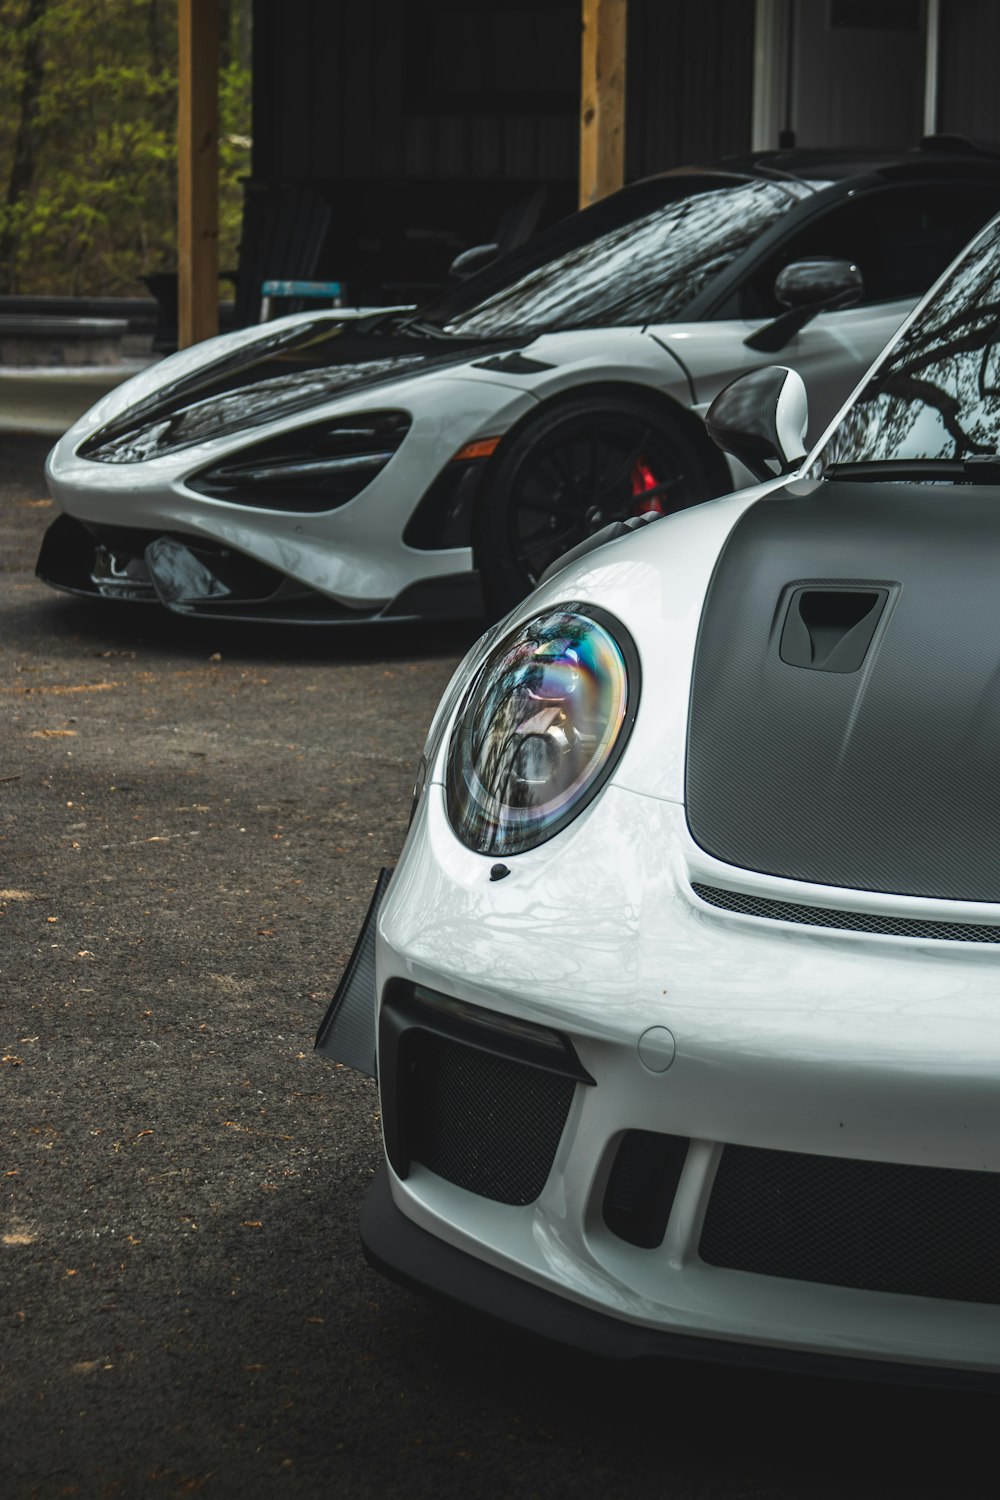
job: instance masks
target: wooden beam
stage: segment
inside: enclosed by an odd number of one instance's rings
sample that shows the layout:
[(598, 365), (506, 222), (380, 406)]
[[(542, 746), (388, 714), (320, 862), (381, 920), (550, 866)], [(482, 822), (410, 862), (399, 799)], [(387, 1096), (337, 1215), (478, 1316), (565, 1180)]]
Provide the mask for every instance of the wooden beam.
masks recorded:
[(579, 206), (586, 207), (624, 184), (627, 0), (582, 0), (580, 164)]
[(179, 83), (178, 106), (178, 287), (179, 347), (184, 348), (218, 332), (218, 57), (219, 25), (218, 0), (178, 0)]

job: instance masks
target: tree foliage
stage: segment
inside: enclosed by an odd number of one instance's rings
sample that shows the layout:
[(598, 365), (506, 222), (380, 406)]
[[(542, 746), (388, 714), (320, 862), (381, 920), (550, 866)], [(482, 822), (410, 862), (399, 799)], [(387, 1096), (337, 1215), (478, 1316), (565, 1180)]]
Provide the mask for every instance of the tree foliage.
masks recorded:
[[(0, 292), (72, 295), (142, 293), (142, 275), (176, 268), (177, 36), (174, 0), (0, 0)], [(220, 267), (234, 266), (242, 203), (240, 179), (249, 173), (250, 88), (246, 41), (250, 0), (235, 0), (221, 7), (224, 25), (219, 76), (220, 134)]]

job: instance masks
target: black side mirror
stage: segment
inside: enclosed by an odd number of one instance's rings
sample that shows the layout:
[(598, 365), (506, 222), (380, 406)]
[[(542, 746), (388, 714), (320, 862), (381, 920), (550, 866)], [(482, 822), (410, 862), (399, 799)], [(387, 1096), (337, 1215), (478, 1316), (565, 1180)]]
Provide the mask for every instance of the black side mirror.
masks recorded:
[(495, 243), (473, 246), (456, 256), (449, 267), (449, 275), (458, 280), (468, 279), (497, 258), (499, 246)]
[(853, 305), (862, 298), (865, 283), (859, 269), (853, 262), (827, 258), (814, 258), (793, 263), (783, 268), (774, 282), (774, 298), (788, 310), (744, 340), (746, 346), (762, 352), (777, 352), (817, 313)]
[(805, 455), (805, 434), (808, 423), (808, 403), (805, 385), (796, 371), (780, 366), (767, 366), (740, 376), (721, 391), (711, 404), (705, 418), (707, 431), (717, 446), (737, 459), (759, 480), (763, 481), (791, 471)]

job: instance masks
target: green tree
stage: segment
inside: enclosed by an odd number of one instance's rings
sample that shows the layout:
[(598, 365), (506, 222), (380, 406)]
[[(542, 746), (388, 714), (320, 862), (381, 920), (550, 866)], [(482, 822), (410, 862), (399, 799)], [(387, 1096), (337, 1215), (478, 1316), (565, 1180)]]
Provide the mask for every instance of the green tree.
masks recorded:
[[(171, 0), (0, 0), (0, 291), (80, 295), (142, 292), (141, 276), (176, 267), (176, 137), (177, 73), (176, 8)], [(246, 41), (250, 0), (230, 0), (221, 7), (223, 23), (220, 74), (220, 265), (235, 265), (242, 201), (240, 178), (249, 172), (250, 91)]]

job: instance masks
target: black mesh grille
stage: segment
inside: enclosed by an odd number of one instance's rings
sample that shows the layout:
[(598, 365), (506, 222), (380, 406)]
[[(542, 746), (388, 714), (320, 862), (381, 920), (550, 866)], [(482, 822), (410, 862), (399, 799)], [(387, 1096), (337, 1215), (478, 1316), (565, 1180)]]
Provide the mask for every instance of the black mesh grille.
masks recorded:
[(662, 1243), (689, 1146), (689, 1139), (660, 1133), (632, 1130), (625, 1134), (618, 1148), (609, 1178), (603, 1204), (603, 1217), (608, 1227), (621, 1239), (642, 1248), (654, 1248)]
[(409, 1080), (409, 1136), (412, 1159), (454, 1184), (494, 1201), (520, 1206), (536, 1200), (546, 1182), (565, 1123), (575, 1087), (575, 1081), (429, 1033), (411, 1032), (406, 1053), (412, 1069)]
[(766, 898), (692, 882), (692, 888), (701, 899), (722, 909), (756, 917), (822, 927), (902, 937), (998, 944), (1000, 940), (1000, 925), (977, 924), (896, 917), (891, 915), (831, 909)]
[(1000, 1303), (1000, 1174), (869, 1162), (729, 1145), (723, 1151), (700, 1239), (700, 1257), (709, 1264), (772, 1276), (862, 1289), (991, 1304)]

